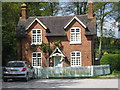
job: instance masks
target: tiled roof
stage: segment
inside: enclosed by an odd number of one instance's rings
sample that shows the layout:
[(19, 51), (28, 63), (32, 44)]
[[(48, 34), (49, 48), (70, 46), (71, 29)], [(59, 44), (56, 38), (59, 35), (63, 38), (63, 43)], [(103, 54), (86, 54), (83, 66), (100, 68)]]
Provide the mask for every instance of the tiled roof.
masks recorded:
[[(72, 16), (36, 16), (38, 17), (34, 16), (36, 17), (30, 17), (24, 21), (22, 19), (21, 21), (21, 17), (19, 20), (16, 32), (16, 37), (25, 37), (25, 36), (27, 33), (26, 28), (32, 23), (35, 18), (37, 18), (48, 28), (47, 31), (46, 36), (66, 36), (65, 29), (64, 31), (64, 26), (74, 17)], [(86, 35), (96, 35), (96, 20), (94, 19), (88, 19), (87, 15), (76, 15), (79, 20), (80, 18), (80, 22), (81, 20), (85, 26), (86, 24), (87, 29), (86, 27)]]

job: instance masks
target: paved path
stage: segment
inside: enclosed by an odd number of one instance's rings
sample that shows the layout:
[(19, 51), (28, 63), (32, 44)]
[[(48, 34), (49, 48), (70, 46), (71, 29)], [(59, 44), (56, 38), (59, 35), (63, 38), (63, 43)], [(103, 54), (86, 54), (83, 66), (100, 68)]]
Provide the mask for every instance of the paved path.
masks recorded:
[(31, 80), (27, 82), (21, 81), (17, 80), (19, 81), (15, 81), (3, 82), (2, 85), (3, 88), (118, 88), (118, 79), (38, 79), (40, 80), (34, 79), (36, 80)]

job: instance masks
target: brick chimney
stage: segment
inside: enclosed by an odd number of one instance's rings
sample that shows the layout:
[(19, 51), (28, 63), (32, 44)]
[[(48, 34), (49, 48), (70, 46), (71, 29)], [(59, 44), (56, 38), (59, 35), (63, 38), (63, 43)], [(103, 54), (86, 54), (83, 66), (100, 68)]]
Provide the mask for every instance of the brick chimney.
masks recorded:
[(93, 4), (92, 0), (88, 0), (88, 17), (89, 19), (93, 18)]
[(27, 5), (25, 3), (21, 5), (22, 15), (22, 20), (26, 20), (27, 18)]

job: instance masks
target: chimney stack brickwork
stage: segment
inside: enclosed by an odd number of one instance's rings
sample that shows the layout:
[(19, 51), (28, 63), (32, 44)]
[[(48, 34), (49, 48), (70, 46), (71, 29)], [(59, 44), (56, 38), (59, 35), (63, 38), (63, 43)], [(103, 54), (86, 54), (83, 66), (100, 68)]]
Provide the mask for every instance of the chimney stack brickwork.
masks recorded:
[(88, 18), (92, 19), (93, 17), (93, 2), (90, 0), (89, 0), (88, 5)]
[(22, 4), (21, 6), (22, 12), (22, 20), (26, 20), (27, 18), (27, 5), (26, 4)]

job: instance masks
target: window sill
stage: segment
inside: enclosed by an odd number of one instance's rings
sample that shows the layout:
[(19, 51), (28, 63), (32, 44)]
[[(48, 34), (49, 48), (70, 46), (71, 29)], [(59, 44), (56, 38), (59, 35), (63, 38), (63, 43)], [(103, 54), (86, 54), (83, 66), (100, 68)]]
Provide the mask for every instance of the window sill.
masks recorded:
[(33, 43), (30, 44), (33, 45), (37, 46), (43, 44), (41, 43), (37, 44)]
[(31, 67), (37, 68), (41, 68), (42, 69), (44, 67), (40, 66), (33, 66)]
[(74, 45), (79, 44), (83, 44), (80, 42), (70, 42), (70, 45), (73, 45), (76, 44)]
[(72, 65), (74, 66), (70, 66), (73, 67), (81, 67), (81, 65)]

